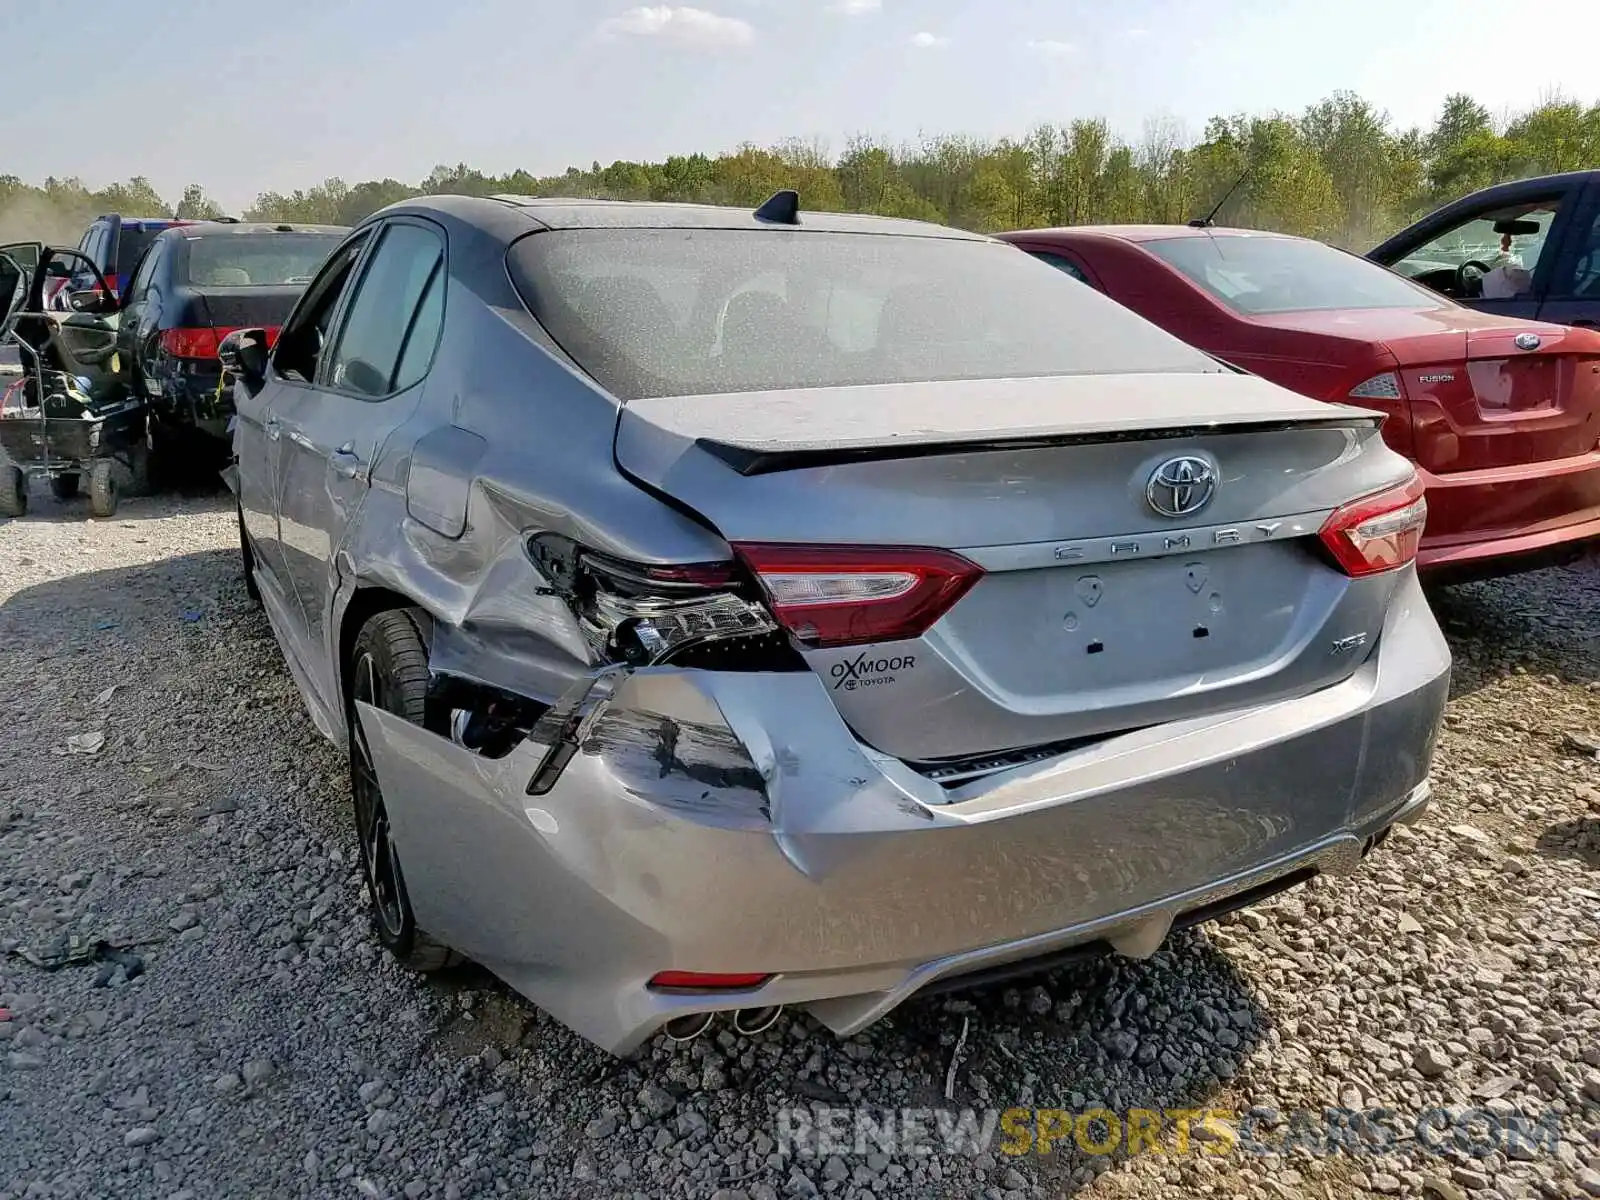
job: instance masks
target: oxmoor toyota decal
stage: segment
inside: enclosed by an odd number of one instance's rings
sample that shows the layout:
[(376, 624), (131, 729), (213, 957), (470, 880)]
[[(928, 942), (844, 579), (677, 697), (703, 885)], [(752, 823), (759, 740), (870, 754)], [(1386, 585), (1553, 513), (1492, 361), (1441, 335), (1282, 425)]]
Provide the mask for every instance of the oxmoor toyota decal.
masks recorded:
[(915, 655), (900, 655), (888, 657), (871, 658), (864, 652), (852, 660), (843, 660), (834, 664), (829, 670), (836, 690), (854, 690), (858, 688), (878, 686), (894, 683), (897, 672), (915, 669)]

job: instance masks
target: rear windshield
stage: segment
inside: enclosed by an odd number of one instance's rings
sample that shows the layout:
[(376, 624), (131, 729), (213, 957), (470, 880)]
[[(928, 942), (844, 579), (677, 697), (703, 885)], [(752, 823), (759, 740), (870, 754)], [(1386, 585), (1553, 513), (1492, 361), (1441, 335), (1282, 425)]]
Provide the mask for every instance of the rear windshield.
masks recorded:
[(1411, 283), (1369, 261), (1318, 242), (1293, 238), (1216, 235), (1183, 237), (1142, 242), (1142, 246), (1237, 311), (1252, 315), (1315, 310), (1444, 307), (1438, 295)]
[(188, 245), (188, 283), (198, 287), (218, 287), (304, 284), (309, 282), (324, 260), (343, 239), (340, 233), (264, 232), (259, 234), (191, 235), (185, 238)]
[(1133, 372), (1198, 372), (1222, 370), (1215, 362), (1091, 289), (1009, 245), (953, 239), (788, 230), (614, 229), (544, 231), (515, 243), (509, 255), (510, 275), (531, 311), (573, 360), (619, 398), (942, 380)]

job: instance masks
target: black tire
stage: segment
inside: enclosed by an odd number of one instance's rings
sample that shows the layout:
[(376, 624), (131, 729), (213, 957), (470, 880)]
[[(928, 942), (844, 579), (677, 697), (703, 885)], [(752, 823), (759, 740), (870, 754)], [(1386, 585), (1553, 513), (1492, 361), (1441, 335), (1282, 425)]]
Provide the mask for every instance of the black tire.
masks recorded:
[(97, 518), (108, 518), (114, 516), (119, 506), (120, 496), (112, 459), (101, 459), (94, 462), (88, 474), (89, 507), (91, 515)]
[(73, 474), (52, 476), (49, 481), (51, 493), (58, 501), (68, 501), (78, 497), (80, 490), (80, 476)]
[(28, 510), (28, 484), (27, 477), (21, 469), (13, 465), (0, 463), (0, 516), (9, 517), (24, 517)]
[(149, 495), (152, 491), (151, 453), (147, 442), (142, 439), (128, 449), (128, 479), (127, 490), (130, 495), (139, 496)]
[(255, 563), (253, 549), (249, 540), (242, 512), (242, 504), (236, 505), (240, 546), (242, 571), (246, 592), (253, 605), (258, 608), (262, 608), (262, 599), (254, 575)]
[(348, 670), (347, 733), (355, 823), (361, 860), (367, 883), (373, 929), (382, 945), (407, 968), (419, 972), (439, 971), (461, 961), (458, 955), (417, 927), (393, 842), (379, 784), (355, 707), (356, 699), (421, 725), (429, 676), (428, 661), (423, 632), (425, 615), (412, 608), (381, 612), (368, 620), (357, 636)]

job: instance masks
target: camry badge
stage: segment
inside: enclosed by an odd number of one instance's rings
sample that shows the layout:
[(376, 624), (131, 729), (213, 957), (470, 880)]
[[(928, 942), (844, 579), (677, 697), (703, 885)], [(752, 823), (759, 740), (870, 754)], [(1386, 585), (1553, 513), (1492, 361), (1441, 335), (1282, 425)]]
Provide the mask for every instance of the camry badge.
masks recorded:
[(1537, 350), (1542, 344), (1542, 339), (1539, 335), (1531, 333), (1521, 333), (1516, 336), (1515, 345), (1520, 349), (1527, 351)]
[(1216, 489), (1217, 479), (1215, 469), (1204, 459), (1193, 456), (1181, 456), (1164, 461), (1151, 473), (1146, 486), (1146, 501), (1156, 513), (1169, 517), (1182, 517), (1197, 513), (1209, 503)]

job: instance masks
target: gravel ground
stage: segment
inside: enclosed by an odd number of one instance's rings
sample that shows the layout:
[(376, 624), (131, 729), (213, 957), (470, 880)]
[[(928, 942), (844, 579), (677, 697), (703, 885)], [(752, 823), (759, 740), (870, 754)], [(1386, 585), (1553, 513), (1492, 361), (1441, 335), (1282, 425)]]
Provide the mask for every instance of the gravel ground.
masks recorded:
[[(95, 522), (35, 491), (35, 515), (0, 525), (0, 952), (46, 948), (69, 932), (125, 946), (137, 957), (47, 970), (0, 955), (0, 1197), (655, 1196), (972, 1197), (1235, 1195), (1326, 1200), (1372, 1192), (1446, 1199), (1600, 1194), (1600, 761), (1600, 571), (1594, 564), (1454, 590), (1437, 601), (1459, 659), (1436, 775), (1436, 809), (1417, 830), (1399, 830), (1356, 878), (1323, 882), (1173, 941), (1150, 961), (1084, 963), (1022, 987), (913, 1002), (864, 1036), (842, 1043), (800, 1016), (751, 1041), (711, 1035), (685, 1047), (658, 1041), (630, 1063), (612, 1062), (472, 968), (426, 984), (402, 974), (378, 952), (365, 924), (341, 757), (314, 734), (263, 620), (248, 604), (238, 577), (232, 510), (224, 498), (130, 501), (116, 520)], [(1379, 1153), (1331, 1152), (1309, 1137), (1266, 1156), (1212, 1134), (1187, 1148), (1095, 1157), (1063, 1141), (1048, 1155), (1007, 1156), (998, 1132), (980, 1154), (778, 1153), (780, 1108), (849, 1104), (885, 1108), (1264, 1108), (1260, 1131), (1294, 1130), (1296, 1109), (1393, 1109), (1399, 1136)], [(1412, 1137), (1417, 1114), (1436, 1109), (1526, 1115), (1551, 1133), (1530, 1145)]]

